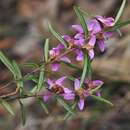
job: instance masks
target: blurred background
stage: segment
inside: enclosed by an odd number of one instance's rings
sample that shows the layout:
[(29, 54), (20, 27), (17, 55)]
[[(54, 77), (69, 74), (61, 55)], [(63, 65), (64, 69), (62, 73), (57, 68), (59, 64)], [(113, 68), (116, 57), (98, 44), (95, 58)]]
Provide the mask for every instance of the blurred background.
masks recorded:
[[(20, 120), (20, 113), (19, 106), (17, 101), (13, 101), (12, 104), (15, 110), (16, 116), (12, 117), (5, 111), (3, 107), (0, 107), (0, 130), (58, 130), (130, 130), (130, 66), (130, 24), (126, 27), (121, 28), (122, 36), (120, 36), (116, 32), (114, 37), (107, 41), (107, 49), (103, 55), (98, 54), (98, 55), (93, 63), (93, 75), (94, 79), (102, 79), (105, 83), (102, 89), (102, 94), (105, 98), (110, 100), (114, 105), (114, 107), (111, 107), (103, 103), (101, 103), (91, 99), (87, 99), (86, 104), (85, 111), (77, 113), (76, 117), (74, 117), (69, 120), (63, 121), (61, 120), (64, 116), (63, 108), (52, 101), (49, 106), (51, 111), (49, 115), (44, 112), (35, 101), (34, 99), (29, 99), (25, 100), (26, 111), (27, 115), (27, 121), (25, 126), (23, 127)], [(0, 0), (0, 49), (4, 51), (8, 57), (15, 60), (22, 65), (29, 61), (33, 61), (38, 62), (42, 57), (42, 47), (44, 43), (45, 38), (50, 37), (50, 34), (48, 30), (47, 23), (51, 22), (56, 29), (63, 34), (64, 33), (68, 32), (70, 25), (78, 22), (78, 21), (73, 10), (73, 5), (78, 5), (88, 13), (95, 15), (96, 14), (108, 16), (115, 16), (121, 4), (122, 0)], [(10, 74), (3, 64), (0, 62), (0, 88), (11, 80)], [(127, 5), (122, 16), (122, 20), (126, 20), (130, 19), (130, 1), (128, 0)], [(0, 95), (13, 91), (10, 85), (6, 90), (0, 91)], [(24, 74), (31, 71), (27, 68), (22, 70)], [(71, 71), (67, 73), (73, 74), (77, 74), (79, 72)], [(56, 40), (52, 38), (52, 44), (56, 42)], [(59, 72), (60, 74), (64, 72), (65, 68)], [(27, 86), (31, 86), (31, 84), (27, 84)]]

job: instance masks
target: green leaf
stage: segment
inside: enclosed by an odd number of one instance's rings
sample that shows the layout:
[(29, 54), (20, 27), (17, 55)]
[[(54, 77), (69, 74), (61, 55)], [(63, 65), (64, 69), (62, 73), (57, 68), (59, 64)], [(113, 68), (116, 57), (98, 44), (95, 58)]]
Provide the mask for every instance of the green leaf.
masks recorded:
[(44, 52), (45, 60), (46, 64), (48, 62), (48, 58), (49, 46), (49, 39), (46, 39), (44, 47)]
[[(68, 119), (71, 115), (72, 116), (73, 115), (69, 112), (67, 112), (66, 116), (65, 114), (64, 120)], [(71, 109), (74, 111), (77, 104), (76, 102), (72, 105)]]
[(122, 36), (122, 32), (118, 29), (116, 30), (120, 37)]
[(123, 1), (119, 10), (116, 16), (115, 20), (114, 25), (118, 22), (123, 12), (126, 2), (126, 0), (123, 0)]
[(57, 96), (56, 97), (57, 101), (70, 113), (73, 115), (75, 115), (74, 111), (71, 109), (71, 108), (61, 97)]
[(88, 63), (88, 58), (87, 54), (84, 54), (84, 61), (83, 70), (80, 82), (80, 87), (82, 87), (84, 81), (87, 73)]
[(61, 43), (62, 44), (66, 47), (64, 48), (67, 48), (67, 43), (62, 37), (62, 35), (55, 31), (51, 25), (50, 23), (49, 25), (49, 29), (50, 31)]
[(128, 21), (124, 21), (122, 22), (117, 24), (111, 28), (107, 30), (107, 32), (110, 31), (114, 31), (120, 28), (129, 24), (130, 24), (130, 20), (126, 20)]
[(26, 63), (22, 64), (22, 68), (23, 66), (26, 67), (34, 68), (34, 69), (39, 67), (39, 65), (35, 63), (27, 62), (29, 63)]
[(17, 83), (17, 86), (20, 87), (20, 92), (22, 95), (24, 88), (24, 84), (22, 80), (21, 81), (17, 81), (17, 80), (22, 79), (22, 74), (18, 64), (14, 61), (12, 62), (14, 69), (15, 73), (15, 77), (14, 77)]
[(35, 86), (34, 86), (32, 90), (30, 92), (34, 94), (38, 93), (37, 92), (37, 87), (38, 89), (37, 85)]
[(85, 34), (85, 38), (87, 38), (88, 34), (88, 30), (87, 25), (82, 12), (79, 7), (75, 6), (74, 5), (74, 9), (77, 16), (83, 29)]
[(27, 75), (25, 76), (21, 79), (20, 78), (20, 82), (21, 80), (25, 81), (31, 80), (36, 83), (38, 82), (38, 78), (36, 76), (32, 75)]
[(16, 74), (14, 70), (13, 66), (9, 59), (4, 55), (2, 51), (0, 51), (0, 59), (3, 63), (11, 72), (15, 77)]
[(46, 104), (43, 100), (44, 99), (38, 98), (38, 102), (45, 112), (47, 114), (49, 114), (49, 111)]
[(44, 81), (44, 68), (42, 68), (40, 72), (38, 84), (37, 86), (37, 90), (40, 91), (42, 89)]
[(75, 77), (71, 76), (67, 76), (67, 77), (69, 80), (74, 81), (75, 79)]
[(91, 62), (90, 58), (87, 58), (87, 64), (88, 62), (87, 69), (87, 78), (91, 80), (92, 70), (91, 66)]
[(23, 127), (26, 123), (26, 113), (25, 108), (21, 100), (19, 100), (20, 107), (21, 111), (21, 116)]
[(94, 17), (95, 17), (95, 16), (89, 13), (88, 13), (80, 7), (78, 7), (80, 11), (80, 13), (81, 11), (83, 15), (85, 15), (91, 19)]
[(98, 90), (102, 87), (100, 86), (97, 87), (89, 91), (90, 94), (92, 94), (96, 92), (98, 91), (96, 90)]
[(74, 64), (65, 62), (64, 61), (60, 61), (65, 64), (69, 67), (73, 68), (74, 69), (79, 69), (77, 70), (82, 69), (80, 68)]
[(91, 95), (93, 98), (102, 102), (109, 104), (111, 106), (113, 106), (113, 104), (109, 101), (101, 97), (95, 96), (96, 95)]
[(12, 115), (14, 116), (15, 114), (12, 108), (9, 103), (3, 100), (2, 101), (1, 103), (7, 111)]

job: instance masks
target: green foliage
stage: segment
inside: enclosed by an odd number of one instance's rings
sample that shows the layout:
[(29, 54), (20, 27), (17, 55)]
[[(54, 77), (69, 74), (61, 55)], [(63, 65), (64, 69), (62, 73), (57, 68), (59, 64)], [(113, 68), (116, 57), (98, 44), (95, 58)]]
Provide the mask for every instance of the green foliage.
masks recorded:
[(44, 68), (41, 68), (40, 71), (40, 73), (37, 87), (37, 91), (40, 91), (42, 88), (44, 84)]
[(124, 8), (126, 4), (126, 0), (123, 0), (123, 1), (119, 10), (117, 14), (115, 19), (114, 24), (117, 24), (120, 19), (120, 18), (122, 15)]
[[(65, 120), (71, 117), (73, 115), (69, 112), (68, 111), (64, 118), (64, 120)], [(77, 104), (75, 101), (74, 103), (71, 107), (71, 108), (74, 112)]]
[(16, 80), (18, 88), (19, 86), (22, 92), (24, 86), (23, 83), (22, 79), (21, 81), (17, 81), (22, 78), (21, 70), (20, 69), (17, 63), (16, 62), (16, 61), (11, 62), (3, 53), (4, 52), (0, 51), (0, 59), (3, 63), (10, 71), (13, 75), (15, 80)]
[(45, 112), (47, 114), (49, 114), (49, 111), (46, 104), (43, 100), (42, 98), (37, 98), (38, 102), (42, 108)]
[(10, 105), (9, 103), (2, 99), (0, 99), (1, 106), (2, 104), (3, 106), (10, 114), (14, 116), (15, 114), (13, 109)]
[(64, 100), (65, 99), (60, 98), (62, 97), (56, 96), (56, 98), (59, 103), (60, 104), (70, 113), (73, 115), (75, 115), (75, 113), (71, 108)]
[(13, 61), (12, 64), (14, 68), (15, 73), (15, 77), (14, 77), (17, 83), (18, 87), (20, 87), (21, 93), (23, 93), (24, 87), (23, 81), (22, 80), (20, 81), (17, 80), (22, 79), (22, 74), (18, 64), (17, 65), (16, 61)]
[(16, 74), (14, 70), (14, 68), (10, 60), (6, 57), (2, 51), (0, 51), (0, 59), (3, 63), (10, 71), (14, 76), (15, 78)]
[(67, 42), (63, 39), (62, 35), (55, 31), (51, 25), (50, 23), (49, 26), (48, 26), (50, 31), (53, 35), (54, 36), (58, 39), (61, 43), (62, 44), (66, 47), (64, 48), (67, 48)]
[(44, 47), (44, 52), (45, 62), (47, 63), (48, 62), (48, 58), (49, 46), (49, 39), (46, 39)]
[(126, 26), (130, 24), (130, 20), (126, 20), (128, 21), (124, 21), (119, 23), (115, 25), (106, 31), (114, 31), (122, 27)]
[(26, 111), (24, 106), (21, 100), (19, 100), (20, 107), (21, 111), (21, 116), (22, 124), (25, 125), (26, 123)]
[(88, 77), (87, 73), (88, 74), (90, 69), (90, 65), (88, 61), (89, 61), (89, 56), (88, 58), (87, 54), (84, 54), (84, 61), (83, 70), (80, 83), (80, 87), (82, 87), (84, 80), (86, 77), (87, 75)]
[(113, 104), (109, 101), (101, 97), (95, 96), (96, 95), (92, 95), (90, 96), (97, 100), (105, 103), (111, 106), (113, 106)]
[(85, 34), (85, 38), (87, 38), (88, 34), (88, 30), (87, 25), (82, 12), (79, 7), (75, 6), (74, 5), (74, 10), (78, 18), (83, 29)]
[(27, 63), (22, 64), (22, 68), (23, 67), (33, 68), (34, 69), (39, 67), (39, 65), (35, 63), (29, 62)]

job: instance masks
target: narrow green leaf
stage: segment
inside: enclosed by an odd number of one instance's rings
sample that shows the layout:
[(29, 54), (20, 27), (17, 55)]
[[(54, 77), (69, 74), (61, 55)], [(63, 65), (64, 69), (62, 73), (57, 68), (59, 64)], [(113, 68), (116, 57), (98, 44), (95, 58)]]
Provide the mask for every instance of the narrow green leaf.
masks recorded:
[(118, 29), (116, 30), (120, 37), (122, 36), (122, 32)]
[(28, 75), (26, 76), (25, 76), (21, 79), (18, 81), (22, 81), (20, 80), (25, 81), (31, 80), (36, 83), (38, 82), (38, 78), (36, 76), (32, 75)]
[(79, 69), (77, 70), (82, 69), (80, 68), (74, 64), (65, 62), (63, 61), (60, 62), (63, 63), (67, 65), (67, 66), (75, 69)]
[(35, 63), (28, 62), (28, 63), (21, 64), (23, 65), (20, 67), (27, 67), (34, 68), (34, 69), (39, 67), (39, 65)]
[(18, 81), (16, 80), (22, 79), (22, 74), (18, 64), (14, 61), (12, 62), (15, 74), (15, 77), (14, 77), (17, 82), (18, 86), (19, 88), (20, 86), (20, 93), (23, 93), (24, 85), (23, 81), (21, 80), (22, 81)]
[(37, 87), (38, 89), (37, 85), (35, 86), (34, 86), (32, 90), (29, 92), (35, 94), (37, 93)]
[(38, 98), (38, 102), (45, 112), (47, 114), (49, 114), (49, 111), (46, 104), (43, 100), (44, 99)]
[(87, 58), (87, 64), (88, 62), (87, 69), (87, 75), (86, 73), (87, 76), (86, 77), (91, 80), (92, 70), (91, 66), (91, 62), (90, 58)]
[(12, 108), (9, 103), (3, 100), (2, 101), (1, 103), (7, 111), (12, 115), (14, 116), (15, 114)]
[(93, 98), (102, 102), (109, 104), (111, 106), (113, 106), (113, 104), (109, 101), (101, 97), (95, 96), (96, 95), (91, 95)]
[(87, 73), (87, 70), (88, 66), (87, 68), (88, 64), (88, 57), (85, 53), (84, 57), (84, 61), (83, 70), (80, 82), (80, 87), (82, 87), (83, 83)]
[(67, 48), (67, 43), (62, 37), (62, 35), (55, 31), (51, 25), (50, 23), (49, 25), (49, 29), (50, 31), (61, 43), (62, 44), (66, 47), (64, 48)]
[(69, 80), (74, 81), (75, 79), (75, 77), (71, 76), (67, 76), (67, 77)]
[(61, 97), (57, 96), (56, 98), (59, 103), (70, 113), (73, 115), (75, 115), (74, 111), (71, 109), (71, 108)]
[(19, 100), (20, 107), (21, 111), (21, 116), (23, 127), (26, 123), (26, 113), (25, 108), (21, 100)]
[(2, 51), (0, 51), (0, 59), (6, 67), (10, 70), (13, 75), (15, 75), (14, 69), (12, 64), (8, 58), (4, 55)]
[(95, 88), (88, 92), (91, 94), (95, 93), (96, 91), (97, 93), (97, 89), (98, 90), (102, 87), (100, 86), (99, 86)]
[(114, 25), (118, 22), (123, 12), (126, 2), (126, 0), (123, 0), (123, 1), (119, 10), (116, 16), (115, 20)]
[(37, 86), (37, 90), (40, 91), (42, 89), (44, 81), (44, 68), (42, 68), (40, 72), (38, 84)]
[(79, 7), (75, 6), (74, 5), (74, 9), (77, 16), (83, 29), (85, 34), (85, 38), (87, 38), (88, 34), (88, 30), (87, 25), (82, 12)]
[(89, 16), (87, 17), (92, 18), (95, 16), (93, 15), (89, 13), (88, 13), (84, 10), (79, 7), (78, 6), (79, 10), (83, 13), (83, 15)]
[[(66, 116), (65, 114), (64, 120), (65, 120), (72, 116), (73, 115), (69, 112), (67, 112)], [(77, 104), (76, 102), (72, 105), (71, 110), (72, 108), (73, 112)]]
[(45, 62), (48, 62), (48, 58), (49, 46), (49, 39), (46, 39), (44, 47), (44, 50)]
[(122, 22), (117, 24), (111, 28), (106, 31), (114, 31), (120, 28), (129, 24), (130, 24), (130, 20), (126, 20), (128, 21), (124, 21)]

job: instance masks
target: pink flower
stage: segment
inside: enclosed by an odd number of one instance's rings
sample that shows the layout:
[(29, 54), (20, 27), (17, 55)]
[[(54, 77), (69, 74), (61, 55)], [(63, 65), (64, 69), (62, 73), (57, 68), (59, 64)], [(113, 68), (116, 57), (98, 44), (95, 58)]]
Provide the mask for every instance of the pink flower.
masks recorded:
[(73, 91), (68, 88), (63, 86), (63, 81), (64, 81), (66, 77), (64, 76), (60, 78), (55, 81), (53, 81), (49, 79), (47, 81), (48, 85), (49, 85), (47, 89), (48, 89), (48, 91), (43, 97), (44, 101), (47, 101), (51, 96), (52, 98), (53, 94), (58, 94), (64, 98), (66, 100), (70, 100), (74, 99), (74, 95), (75, 96), (73, 92)]
[(75, 79), (74, 83), (74, 87), (76, 95), (77, 97), (78, 95), (78, 106), (80, 110), (83, 110), (84, 106), (85, 99), (88, 95), (87, 89), (86, 91), (85, 89), (80, 87), (80, 81), (77, 79)]
[[(64, 45), (62, 44), (60, 44), (50, 50), (49, 53), (50, 59), (53, 60), (57, 58), (59, 56), (60, 56), (62, 49), (64, 49)], [(51, 67), (52, 71), (57, 71), (59, 69), (60, 63), (58, 62), (63, 61), (69, 63), (71, 63), (70, 59), (68, 57), (64, 56), (59, 58), (57, 59), (59, 60), (57, 60), (51, 64)]]
[[(74, 84), (75, 94), (78, 98), (78, 106), (80, 110), (83, 110), (85, 101), (85, 97), (86, 99), (90, 94), (91, 90), (95, 89), (95, 88), (103, 85), (103, 82), (99, 80), (95, 80), (93, 81), (87, 80), (84, 82), (84, 86), (81, 86), (80, 88), (80, 83), (79, 79), (75, 79)], [(98, 91), (96, 91), (95, 94), (96, 96), (100, 96), (100, 92)]]
[(115, 26), (114, 25), (114, 18), (110, 17), (107, 18), (99, 15), (95, 16), (95, 18), (102, 24), (107, 27)]

